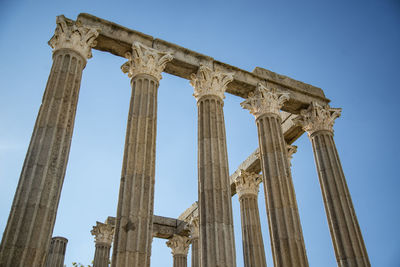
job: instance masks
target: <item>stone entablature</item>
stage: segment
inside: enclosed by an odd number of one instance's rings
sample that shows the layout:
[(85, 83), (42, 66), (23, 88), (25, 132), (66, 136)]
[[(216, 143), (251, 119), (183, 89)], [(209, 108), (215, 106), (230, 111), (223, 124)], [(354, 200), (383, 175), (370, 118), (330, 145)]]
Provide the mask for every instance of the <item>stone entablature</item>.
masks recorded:
[(170, 52), (174, 55), (174, 59), (166, 65), (165, 72), (186, 79), (190, 79), (191, 74), (196, 72), (200, 65), (214, 66), (214, 68), (228, 73), (234, 73), (234, 78), (232, 82), (228, 84), (226, 92), (243, 98), (247, 97), (248, 93), (254, 90), (256, 86), (259, 82), (271, 82), (282, 90), (290, 93), (291, 101), (286, 102), (282, 110), (298, 113), (300, 109), (307, 107), (312, 100), (321, 103), (330, 103), (320, 88), (299, 82), (290, 78), (284, 79), (278, 78), (273, 75), (264, 75), (264, 73), (256, 71), (250, 72), (213, 59), (213, 58), (196, 52), (180, 46), (127, 28), (117, 24), (94, 16), (89, 14), (81, 13), (77, 19), (85, 25), (97, 27), (101, 29), (97, 44), (94, 48), (102, 51), (106, 51), (118, 56), (125, 57), (125, 52), (130, 52), (132, 43), (139, 42), (149, 47), (165, 52)]
[(75, 51), (79, 53), (83, 58), (88, 59), (92, 57), (91, 48), (97, 45), (96, 39), (99, 34), (100, 29), (91, 27), (83, 26), (80, 21), (69, 23), (71, 22), (62, 15), (57, 17), (56, 21), (57, 25), (53, 36), (48, 43), (53, 49), (54, 52), (60, 49), (70, 49)]

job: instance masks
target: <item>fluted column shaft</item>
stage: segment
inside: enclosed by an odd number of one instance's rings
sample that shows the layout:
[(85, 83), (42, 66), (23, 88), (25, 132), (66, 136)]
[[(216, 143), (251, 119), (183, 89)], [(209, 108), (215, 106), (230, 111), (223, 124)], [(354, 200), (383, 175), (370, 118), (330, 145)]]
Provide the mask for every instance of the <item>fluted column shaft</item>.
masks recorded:
[(141, 74), (136, 76), (131, 80), (132, 90), (128, 119), (120, 189), (116, 223), (116, 229), (114, 245), (115, 264), (113, 260), (113, 266), (139, 266), (137, 267), (149, 266), (150, 262), (152, 235), (155, 171), (155, 149), (156, 141), (157, 97), (158, 81), (152, 76), (145, 74)]
[(173, 57), (169, 54), (158, 51), (135, 41), (132, 45), (132, 53), (127, 53), (128, 62), (122, 65), (122, 71), (131, 78), (132, 93), (130, 103), (127, 127), (118, 205), (117, 212), (112, 265), (116, 267), (143, 267), (150, 266), (154, 202), (155, 164), (156, 154), (157, 98), (158, 89), (161, 73), (167, 64)]
[(199, 238), (192, 238), (191, 245), (191, 267), (200, 267), (200, 253), (199, 242)]
[(171, 253), (173, 256), (173, 266), (176, 267), (186, 267), (187, 265), (187, 255), (190, 244), (190, 240), (189, 237), (177, 235), (175, 233), (166, 243), (167, 246), (171, 248)]
[(249, 95), (248, 99), (241, 103), (242, 107), (249, 109), (254, 116), (255, 114), (258, 133), (265, 196), (273, 258), (275, 267), (291, 267), (308, 266), (308, 264), (296, 199), (288, 158), (287, 145), (284, 139), (281, 126), (280, 109), (289, 98), (288, 94), (266, 86), (259, 82), (255, 91)]
[(64, 267), (64, 261), (67, 243), (68, 241), (66, 238), (62, 237), (53, 237), (51, 241), (49, 253), (48, 253), (46, 261), (46, 267)]
[(308, 263), (297, 205), (287, 154), (286, 145), (281, 127), (281, 118), (275, 114), (270, 113), (260, 116), (256, 121), (258, 130), (264, 186), (272, 250), (273, 252), (274, 266), (308, 266)]
[(173, 267), (187, 267), (187, 255), (174, 255), (173, 258)]
[(322, 193), (330, 231), (332, 239), (338, 266), (345, 267), (352, 267), (371, 266), (353, 205), (350, 194), (335, 144), (332, 131), (319, 131), (312, 134), (310, 138), (312, 145)]
[(217, 97), (209, 96), (204, 96), (198, 102), (198, 153), (199, 197), (200, 237), (201, 256), (201, 260), (203, 267), (210, 266), (235, 266), (235, 255), (233, 225), (229, 178), (225, 129), (223, 110), (223, 101)]
[(198, 115), (198, 155), (199, 207), (201, 264), (203, 267), (220, 266), (228, 266), (232, 267), (236, 266), (236, 260), (231, 197), (224, 118), (223, 109), (223, 99), (226, 86), (233, 79), (232, 74), (228, 74), (213, 70), (205, 66), (201, 65), (197, 74), (193, 74), (191, 82), (195, 89), (194, 95), (197, 99)]
[(189, 219), (189, 223), (188, 223), (190, 231), (190, 240), (192, 253), (191, 254), (191, 267), (201, 267), (200, 258), (199, 235), (199, 217), (197, 216), (193, 216)]
[(108, 217), (105, 223), (96, 222), (96, 226), (93, 226), (91, 233), (95, 238), (95, 253), (93, 263), (93, 267), (108, 267), (110, 260), (110, 250), (114, 234), (115, 226), (115, 221), (109, 217)]
[(97, 30), (83, 26), (78, 23), (67, 23), (65, 17), (59, 15), (55, 32), (49, 44), (53, 49), (53, 63), (42, 101), (36, 121), (9, 216), (0, 247), (0, 266), (43, 266), (50, 243), (66, 169), (70, 148), (82, 73), (86, 63), (86, 59), (91, 57), (91, 47), (95, 45), (95, 39), (98, 34)]
[(260, 267), (266, 267), (266, 261), (259, 214), (258, 205), (258, 193), (260, 178), (259, 179), (260, 174), (248, 172), (244, 170), (240, 170), (240, 174), (235, 182), (237, 194), (239, 198), (241, 215), (242, 237), (243, 248), (244, 264), (245, 267), (251, 267), (255, 266)]
[(335, 119), (339, 117), (341, 113), (341, 108), (332, 108), (328, 105), (321, 105), (312, 101), (307, 110), (302, 110), (294, 122), (308, 132), (313, 148), (315, 161), (319, 178), (322, 193), (329, 226), (338, 266), (345, 267), (369, 267), (370, 263), (354, 208), (333, 137), (333, 126)]
[(244, 266), (248, 267), (255, 266), (266, 266), (266, 261), (261, 229), (259, 213), (258, 206), (257, 197), (251, 194), (242, 196), (239, 200), (240, 204), (242, 231), (243, 254), (244, 256)]
[(6, 228), (3, 235), (0, 251), (0, 266), (42, 266), (50, 241), (54, 225), (69, 154), (82, 73), (86, 63), (86, 59), (76, 52), (70, 49), (60, 49), (53, 53), (53, 63), (38, 115), (22, 170)]
[(239, 198), (241, 214), (242, 238), (243, 247), (244, 265), (245, 267), (258, 266), (262, 267), (262, 266), (266, 267), (266, 262), (259, 214), (257, 197), (258, 199), (258, 192), (260, 180), (260, 175), (256, 173), (248, 172), (244, 170), (240, 170), (240, 173), (235, 182), (237, 194)]
[(93, 264), (93, 267), (107, 267), (109, 266), (110, 258), (110, 251), (111, 245), (107, 243), (96, 243), (95, 248), (95, 252)]

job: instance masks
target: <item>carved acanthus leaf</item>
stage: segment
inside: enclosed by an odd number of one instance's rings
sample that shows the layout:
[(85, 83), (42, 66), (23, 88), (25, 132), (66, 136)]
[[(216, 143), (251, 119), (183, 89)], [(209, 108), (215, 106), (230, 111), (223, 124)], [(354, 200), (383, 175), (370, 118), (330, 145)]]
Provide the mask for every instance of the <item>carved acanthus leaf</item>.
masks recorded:
[(166, 242), (167, 246), (171, 248), (172, 252), (170, 252), (174, 255), (187, 255), (190, 243), (190, 239), (187, 237), (174, 234), (172, 238), (168, 239), (170, 240)]
[(95, 238), (95, 242), (98, 243), (105, 243), (111, 245), (113, 239), (115, 227), (114, 226), (110, 224), (106, 224), (98, 222), (96, 222), (96, 226), (93, 226), (93, 230), (92, 228), (91, 233)]
[(199, 217), (197, 216), (192, 216), (189, 221), (189, 225), (191, 236), (192, 239), (199, 238), (199, 225), (200, 227)]
[(259, 174), (253, 172), (249, 172), (244, 170), (240, 170), (240, 173), (238, 177), (235, 182), (236, 188), (237, 193), (239, 198), (242, 196), (251, 194), (257, 196), (258, 194), (259, 184), (261, 179)]
[(297, 146), (293, 145), (287, 145), (287, 152), (289, 164), (291, 167), (291, 160), (293, 156), (293, 154), (297, 152)]
[(139, 74), (146, 74), (150, 75), (154, 77), (159, 81), (163, 78), (161, 74), (164, 70), (167, 63), (173, 59), (173, 57), (171, 53), (162, 52), (152, 48), (145, 46), (137, 41), (132, 44), (132, 53), (130, 52), (126, 53), (125, 57), (129, 60), (121, 66), (122, 72), (127, 73), (129, 78), (132, 78)]
[(293, 120), (294, 123), (302, 127), (306, 131), (311, 135), (315, 132), (322, 130), (325, 130), (333, 132), (333, 128), (334, 122), (336, 118), (340, 117), (341, 113), (341, 108), (332, 108), (328, 105), (323, 106), (317, 103), (312, 102), (308, 108), (308, 109), (301, 111), (299, 116)]
[(217, 70), (215, 71), (210, 68), (201, 64), (196, 74), (192, 73), (190, 83), (194, 88), (194, 92), (193, 96), (195, 97), (198, 102), (201, 97), (208, 95), (213, 95), (218, 97), (221, 99), (225, 99), (224, 93), (228, 84), (233, 80), (233, 73), (225, 73)]
[(95, 28), (81, 25), (80, 21), (73, 22), (72, 24), (67, 22), (66, 18), (62, 15), (57, 17), (56, 21), (57, 25), (53, 37), (49, 40), (48, 44), (53, 48), (53, 52), (59, 49), (71, 49), (79, 53), (86, 59), (92, 58), (91, 48), (96, 46), (96, 39), (99, 34), (100, 29)]
[(257, 119), (261, 115), (268, 113), (273, 113), (279, 115), (280, 110), (283, 105), (283, 103), (290, 99), (288, 93), (281, 92), (274, 88), (268, 88), (261, 83), (258, 83), (255, 91), (250, 93), (247, 99), (240, 104), (244, 109), (248, 109), (252, 115), (253, 114)]

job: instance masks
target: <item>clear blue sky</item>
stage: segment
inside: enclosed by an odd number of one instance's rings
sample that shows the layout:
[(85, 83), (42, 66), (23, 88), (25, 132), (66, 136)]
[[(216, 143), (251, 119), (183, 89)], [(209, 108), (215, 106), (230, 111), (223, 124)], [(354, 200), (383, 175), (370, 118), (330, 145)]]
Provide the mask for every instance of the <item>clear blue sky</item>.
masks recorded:
[[(398, 113), (400, 65), (400, 2), (395, 0), (365, 1), (236, 1), (73, 1), (1, 1), (0, 7), (0, 235), (4, 230), (19, 176), (52, 62), (51, 49), (47, 44), (54, 31), (56, 16), (62, 14), (73, 19), (83, 11), (210, 56), (216, 59), (249, 71), (258, 66), (322, 88), (334, 107), (343, 107), (342, 117), (335, 121), (335, 139), (372, 266), (383, 267), (400, 267), (399, 194), (400, 183), (398, 171), (399, 155), (398, 134), (400, 130)], [(104, 52), (94, 51), (84, 71), (69, 162), (53, 234), (69, 238), (65, 263), (70, 266), (74, 260), (88, 265), (94, 256), (94, 243), (90, 231), (96, 221), (104, 221), (107, 216), (115, 216), (130, 94), (129, 78), (119, 70), (125, 60)], [(159, 90), (155, 207), (155, 215), (176, 217), (197, 199), (197, 112), (192, 88), (186, 80), (164, 74)], [(304, 134), (296, 143), (298, 150), (292, 160), (292, 170), (310, 267), (332, 267), (336, 265), (310, 142)], [(226, 124), (230, 173), (258, 146), (257, 133), (253, 116), (239, 106), (242, 99), (227, 94), (224, 107)], [(153, 243), (152, 266), (159, 267), (172, 266), (172, 256), (164, 240), (155, 239)], [(238, 267), (243, 266), (241, 240), (239, 203), (237, 197), (232, 197)], [(268, 266), (273, 266), (262, 189), (260, 189), (259, 204)]]

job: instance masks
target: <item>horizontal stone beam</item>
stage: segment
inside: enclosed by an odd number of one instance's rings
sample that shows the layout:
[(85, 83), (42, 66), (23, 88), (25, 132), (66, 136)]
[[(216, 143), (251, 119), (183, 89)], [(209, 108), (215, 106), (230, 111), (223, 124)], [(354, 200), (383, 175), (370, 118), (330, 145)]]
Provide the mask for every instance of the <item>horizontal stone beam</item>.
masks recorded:
[[(190, 233), (188, 227), (187, 228), (187, 223), (181, 220), (172, 218), (153, 215), (153, 237), (155, 237), (165, 239), (169, 239), (175, 234), (182, 236), (186, 236), (188, 237)], [(106, 224), (116, 225), (115, 224), (115, 217), (109, 216), (107, 219)]]
[(153, 218), (153, 237), (168, 239), (172, 237), (175, 234), (182, 236), (189, 236), (189, 230), (186, 222), (177, 219), (159, 216), (154, 215)]
[(244, 98), (248, 96), (249, 92), (253, 91), (259, 82), (264, 82), (283, 91), (290, 93), (290, 100), (285, 103), (282, 109), (291, 113), (297, 114), (302, 108), (307, 108), (312, 100), (321, 104), (330, 102), (325, 96), (323, 90), (317, 87), (297, 81), (291, 78), (281, 75), (275, 73), (259, 67), (250, 72), (213, 59), (213, 58), (166, 41), (127, 28), (109, 21), (84, 13), (78, 15), (77, 21), (85, 25), (95, 27), (101, 30), (97, 40), (97, 45), (93, 48), (102, 51), (106, 51), (118, 56), (124, 57), (127, 51), (131, 51), (131, 46), (133, 42), (139, 42), (145, 45), (159, 50), (165, 52), (170, 52), (174, 55), (174, 59), (166, 65), (165, 72), (182, 78), (189, 79), (191, 74), (196, 72), (200, 65), (200, 63), (218, 70), (234, 73), (234, 80), (228, 85), (227, 92), (234, 95)]

